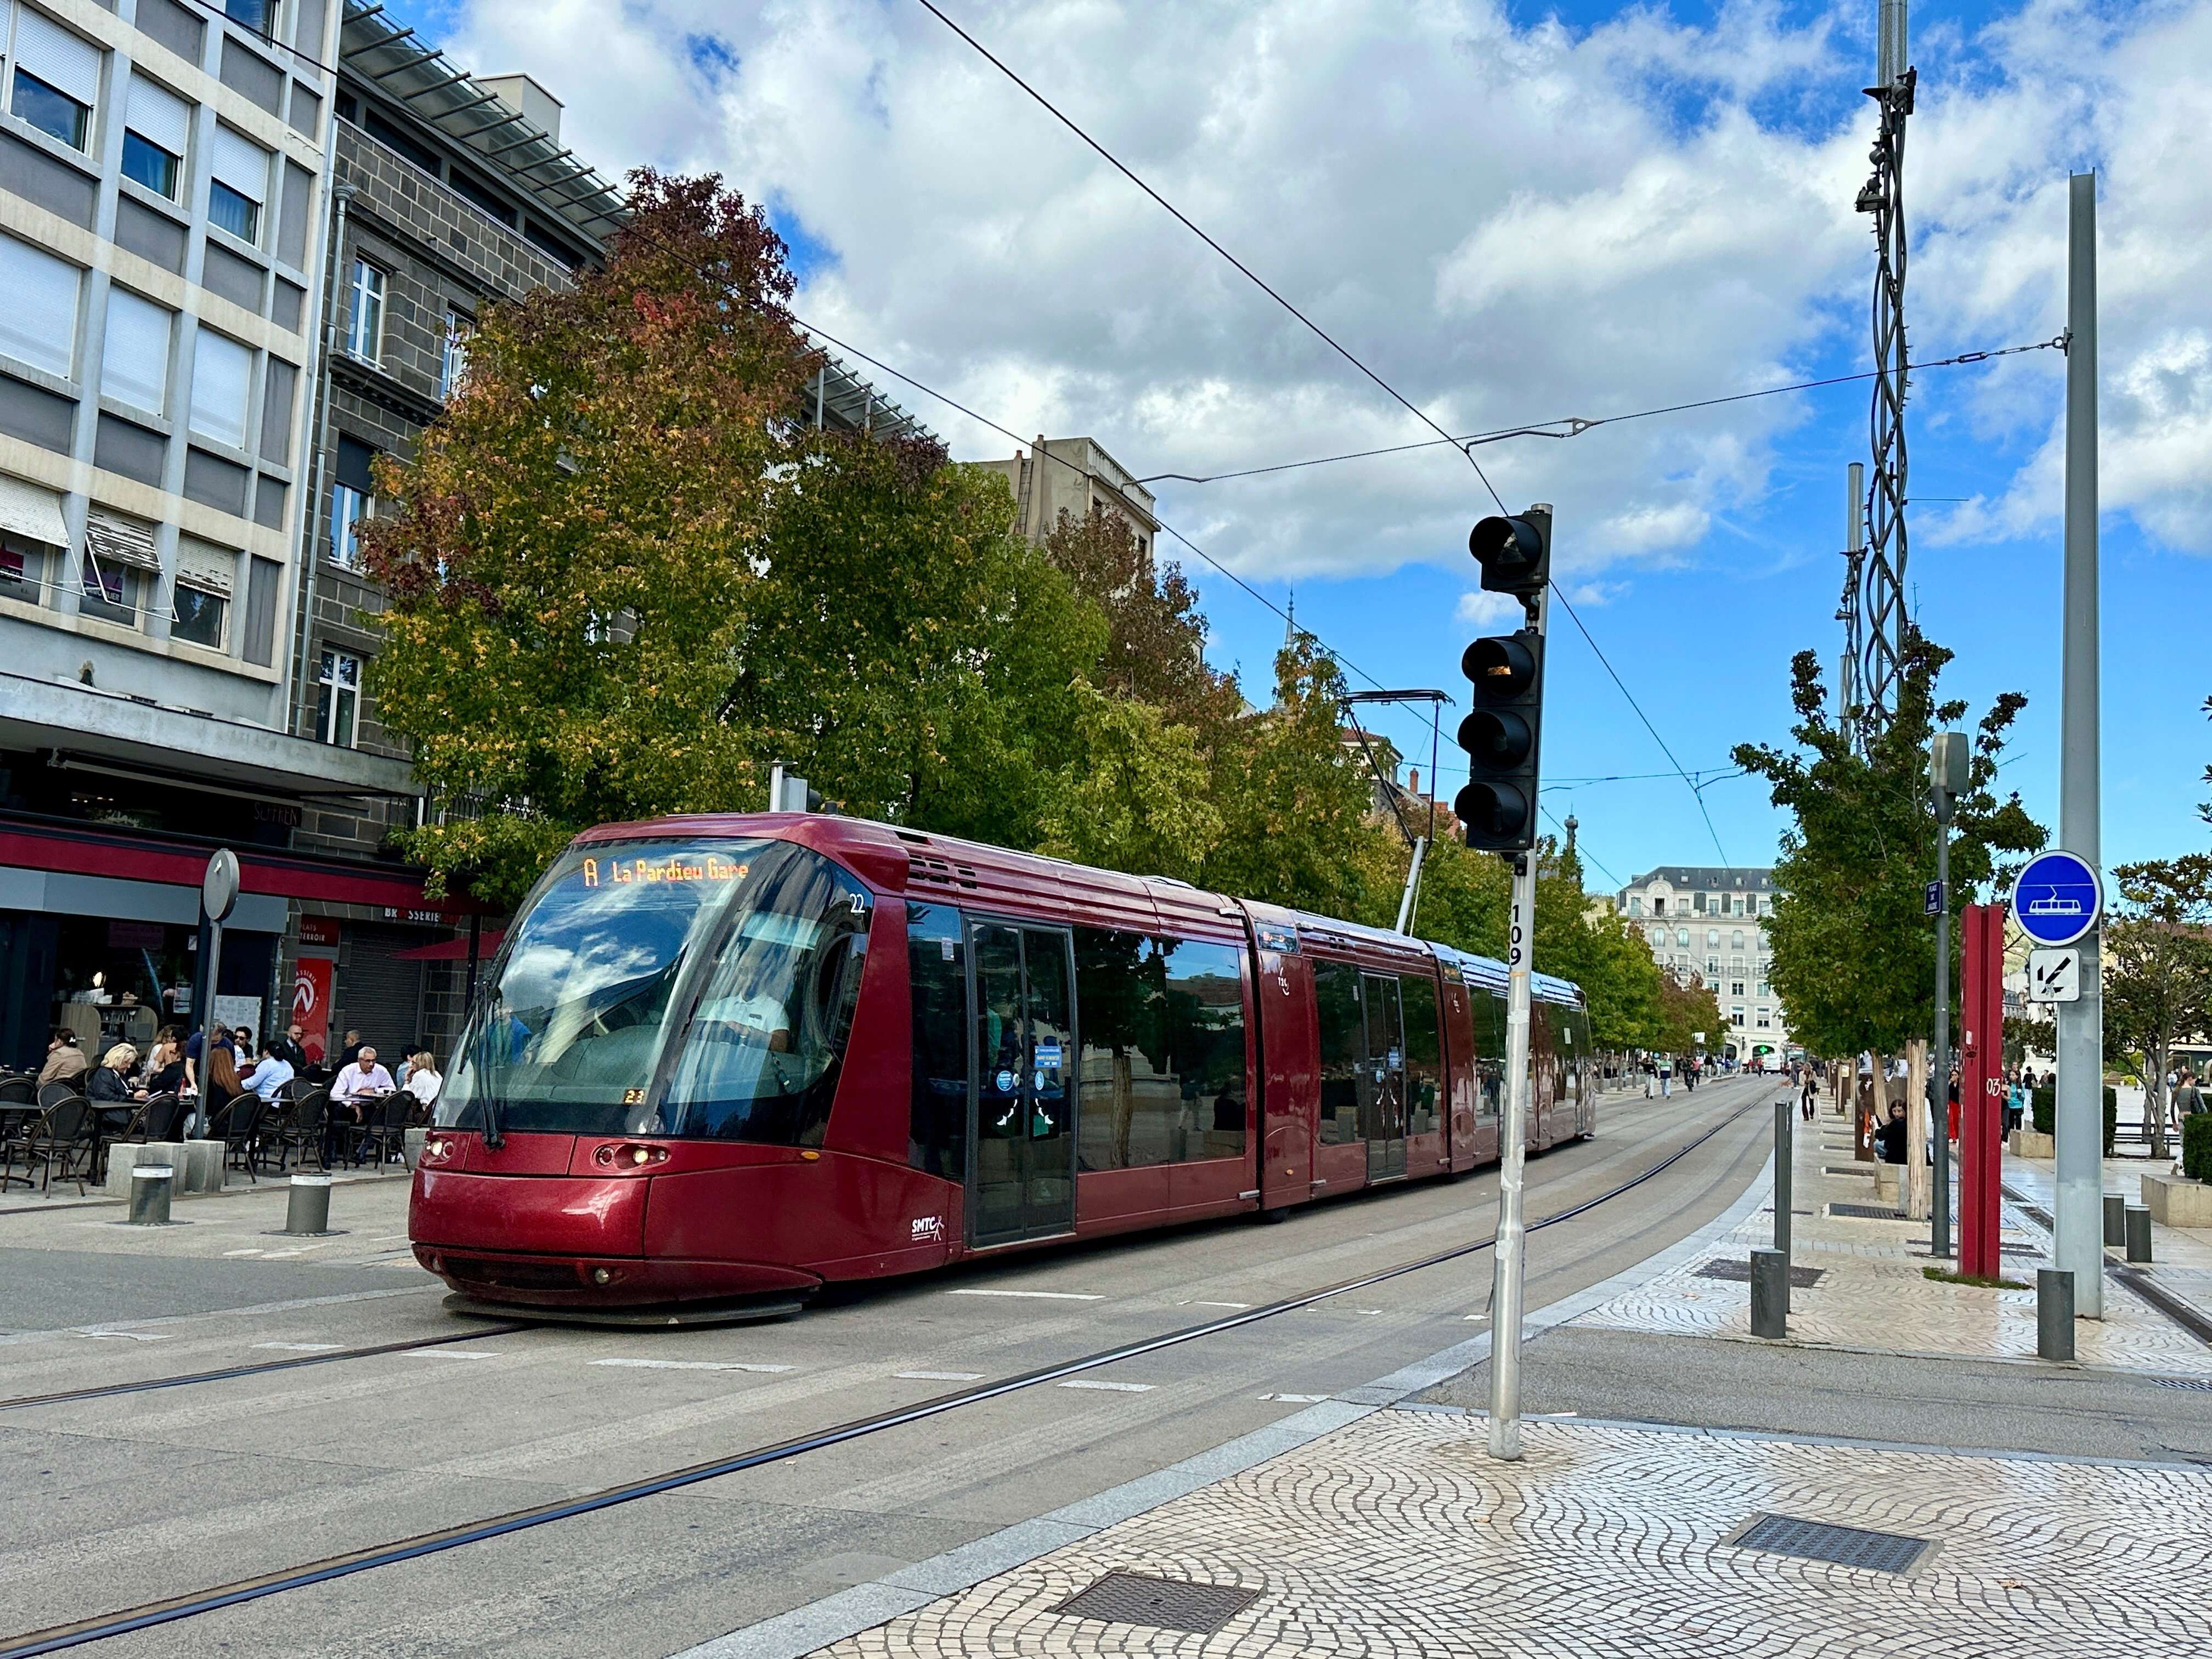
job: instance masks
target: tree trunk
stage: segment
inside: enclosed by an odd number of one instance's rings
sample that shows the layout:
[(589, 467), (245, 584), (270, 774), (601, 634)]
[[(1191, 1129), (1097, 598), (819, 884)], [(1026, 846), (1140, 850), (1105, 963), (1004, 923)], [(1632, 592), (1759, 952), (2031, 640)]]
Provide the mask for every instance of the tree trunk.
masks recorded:
[(1905, 1212), (1915, 1220), (1929, 1219), (1932, 1213), (1932, 1172), (1929, 1152), (1931, 1111), (1929, 1091), (1929, 1045), (1926, 1040), (1915, 1038), (1906, 1047), (1907, 1079), (1906, 1191), (1909, 1196)]
[(1868, 1097), (1862, 1109), (1863, 1133), (1869, 1145), (1869, 1157), (1878, 1158), (1879, 1153), (1873, 1150), (1872, 1133), (1888, 1119), (1888, 1058), (1875, 1051), (1869, 1055), (1870, 1069), (1868, 1079)]
[(2153, 1056), (2152, 1074), (2145, 1079), (2145, 1122), (2150, 1142), (2150, 1156), (2161, 1162), (2168, 1158), (2167, 1126), (2168, 1099), (2166, 1081), (2171, 1061), (2171, 1039), (2162, 1032)]

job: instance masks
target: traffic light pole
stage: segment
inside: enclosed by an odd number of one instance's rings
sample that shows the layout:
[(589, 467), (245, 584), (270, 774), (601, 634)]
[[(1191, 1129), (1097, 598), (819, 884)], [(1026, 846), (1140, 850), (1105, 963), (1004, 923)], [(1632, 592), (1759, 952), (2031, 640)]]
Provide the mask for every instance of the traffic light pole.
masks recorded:
[[(1525, 1150), (1529, 1109), (1532, 957), (1536, 886), (1536, 855), (1533, 850), (1514, 854), (1508, 951), (1509, 979), (1505, 1052), (1506, 1097), (1500, 1135), (1499, 1206), (1494, 1251), (1488, 1451), (1499, 1460), (1517, 1461), (1522, 1455), (1520, 1364), (1525, 1273), (1523, 1211)], [(1550, 590), (1546, 586), (1533, 601), (1532, 628), (1540, 637), (1545, 630)]]

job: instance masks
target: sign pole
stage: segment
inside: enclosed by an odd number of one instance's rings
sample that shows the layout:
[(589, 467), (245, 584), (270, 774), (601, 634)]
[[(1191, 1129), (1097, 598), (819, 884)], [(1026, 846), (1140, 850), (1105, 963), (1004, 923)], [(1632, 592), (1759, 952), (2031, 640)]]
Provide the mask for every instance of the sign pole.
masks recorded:
[(200, 1095), (192, 1119), (200, 1134), (205, 1135), (212, 1127), (206, 1104), (208, 1094), (204, 1074), (215, 1044), (214, 1007), (219, 992), (223, 924), (234, 911), (240, 884), (240, 866), (234, 853), (225, 847), (211, 855), (204, 874), (201, 898), (202, 914), (210, 924), (210, 949), (204, 968), (205, 994), (195, 1008), (202, 1039)]
[[(2095, 211), (2096, 174), (2089, 172), (2069, 179), (2069, 240), (2064, 514), (2060, 844), (2095, 870), (2100, 863), (2100, 693), (2097, 447)], [(2072, 1273), (2076, 1316), (2102, 1318), (2102, 1109), (2103, 1045), (2100, 931), (2093, 927), (2081, 939), (2079, 998), (2057, 1010), (2055, 1267)]]

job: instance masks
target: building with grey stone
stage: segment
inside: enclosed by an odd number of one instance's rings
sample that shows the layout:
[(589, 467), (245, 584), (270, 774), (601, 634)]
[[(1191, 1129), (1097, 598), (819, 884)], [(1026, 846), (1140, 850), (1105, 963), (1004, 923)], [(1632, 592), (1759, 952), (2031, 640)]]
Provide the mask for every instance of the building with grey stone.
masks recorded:
[(1041, 543), (1064, 515), (1079, 521), (1097, 511), (1120, 519), (1143, 550), (1151, 551), (1159, 530), (1154, 495), (1091, 437), (1048, 440), (1040, 434), (1029, 452), (1018, 451), (1012, 459), (969, 463), (1006, 477), (1017, 504), (1017, 527), (1032, 543)]
[(1734, 866), (1662, 866), (1631, 881), (1616, 894), (1617, 912), (1645, 939), (1659, 965), (1683, 984), (1696, 980), (1713, 988), (1729, 1029), (1708, 1035), (1707, 1049), (1731, 1059), (1778, 1060), (1790, 1048), (1786, 1013), (1770, 979), (1771, 952), (1766, 933), (1776, 896), (1771, 869)]

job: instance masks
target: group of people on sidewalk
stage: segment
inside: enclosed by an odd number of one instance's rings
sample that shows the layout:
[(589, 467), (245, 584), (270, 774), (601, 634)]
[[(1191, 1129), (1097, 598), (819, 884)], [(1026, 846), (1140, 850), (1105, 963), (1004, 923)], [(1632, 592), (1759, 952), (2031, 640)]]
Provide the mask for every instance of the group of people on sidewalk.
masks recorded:
[(1679, 1062), (1673, 1056), (1644, 1054), (1639, 1063), (1644, 1078), (1644, 1097), (1670, 1097), (1672, 1083), (1678, 1072), (1688, 1090), (1696, 1088), (1703, 1068), (1703, 1061), (1696, 1055), (1683, 1056)]

